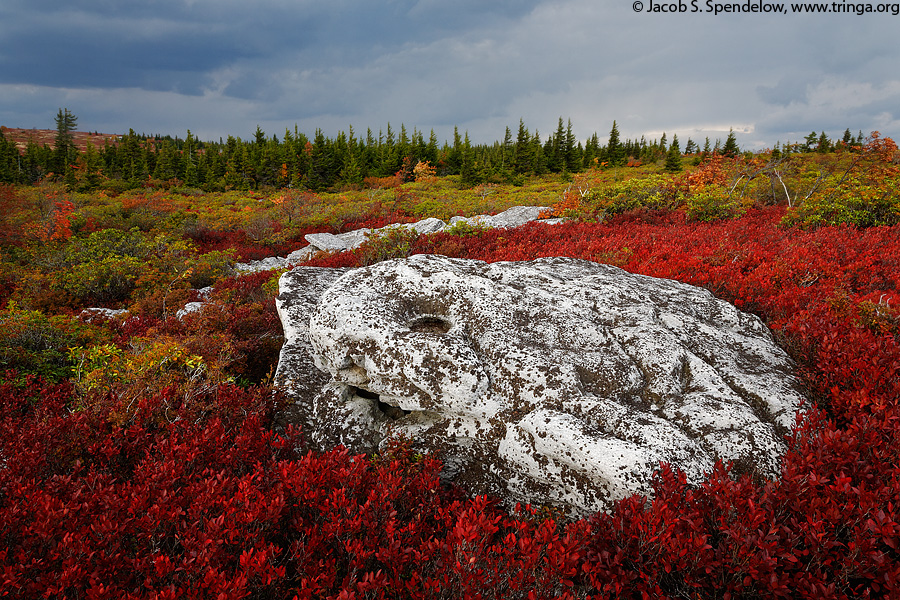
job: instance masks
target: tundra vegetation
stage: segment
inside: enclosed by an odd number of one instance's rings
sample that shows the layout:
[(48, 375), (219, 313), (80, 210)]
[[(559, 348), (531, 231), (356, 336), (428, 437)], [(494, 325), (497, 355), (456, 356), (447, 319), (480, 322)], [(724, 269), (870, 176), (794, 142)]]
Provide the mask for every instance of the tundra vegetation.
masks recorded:
[[(75, 117), (60, 110), (55, 147), (27, 144), (23, 151), (0, 135), (0, 271), (0, 595), (15, 598), (818, 598), (895, 597), (900, 594), (900, 199), (897, 145), (875, 133), (830, 140), (824, 133), (765, 152), (741, 153), (735, 144), (619, 140), (615, 122), (606, 145), (577, 143), (564, 123), (546, 142), (523, 126), (492, 146), (473, 146), (464, 135), (441, 147), (417, 131), (307, 138), (298, 132), (213, 143), (129, 134), (101, 148), (78, 148), (69, 136)], [(790, 436), (780, 479), (754, 482), (722, 464), (698, 487), (662, 464), (652, 498), (628, 497), (610, 512), (571, 522), (550, 507), (524, 505), (506, 513), (491, 497), (473, 497), (439, 482), (440, 456), (418, 456), (404, 440), (372, 456), (352, 456), (342, 447), (323, 453), (305, 450), (303, 432), (275, 421), (283, 400), (270, 384), (283, 337), (274, 306), (279, 271), (241, 274), (234, 264), (304, 247), (304, 234), (492, 212), (523, 204), (547, 206), (547, 214), (569, 218), (560, 225), (533, 223), (511, 231), (462, 226), (430, 235), (376, 236), (355, 251), (313, 256), (305, 265), (353, 266), (420, 252), (493, 261), (567, 255), (620, 266), (628, 271), (689, 282), (760, 316), (795, 360), (811, 400)], [(128, 310), (124, 313), (81, 312), (88, 307)], [(179, 313), (188, 303), (203, 300), (200, 310)]]

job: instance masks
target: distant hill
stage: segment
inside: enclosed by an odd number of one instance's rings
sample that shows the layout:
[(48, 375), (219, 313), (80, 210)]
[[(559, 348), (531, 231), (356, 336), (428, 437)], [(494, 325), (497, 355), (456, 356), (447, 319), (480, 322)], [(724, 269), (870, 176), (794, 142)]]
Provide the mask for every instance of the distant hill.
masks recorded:
[[(33, 142), (40, 146), (47, 145), (53, 148), (55, 144), (55, 139), (58, 132), (54, 129), (25, 129), (2, 126), (0, 129), (6, 139), (15, 143), (20, 152), (24, 152), (29, 142)], [(72, 131), (71, 135), (77, 148), (84, 152), (89, 141), (96, 149), (102, 148), (106, 142), (116, 143), (123, 137), (118, 134), (107, 134), (78, 131)]]

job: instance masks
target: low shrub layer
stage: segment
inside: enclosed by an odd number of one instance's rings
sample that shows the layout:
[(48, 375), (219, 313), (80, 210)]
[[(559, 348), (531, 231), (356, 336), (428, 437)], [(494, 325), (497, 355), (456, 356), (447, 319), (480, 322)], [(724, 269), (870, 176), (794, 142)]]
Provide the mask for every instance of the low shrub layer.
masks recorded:
[[(303, 452), (301, 432), (272, 433), (273, 398), (265, 388), (240, 388), (224, 383), (193, 393), (189, 403), (177, 389), (163, 388), (138, 398), (126, 420), (110, 421), (109, 414), (122, 412), (114, 393), (83, 408), (73, 386), (7, 373), (0, 387), (0, 594), (15, 598), (624, 598), (874, 598), (900, 595), (900, 439), (900, 314), (897, 310), (900, 234), (896, 228), (827, 227), (809, 231), (779, 227), (785, 209), (769, 208), (729, 221), (689, 224), (682, 213), (632, 211), (601, 224), (530, 225), (516, 230), (441, 234), (401, 242), (403, 252), (432, 252), (488, 260), (519, 260), (559, 254), (607, 262), (634, 271), (699, 284), (763, 318), (794, 357), (816, 403), (797, 423), (779, 480), (760, 484), (732, 476), (722, 464), (703, 485), (690, 488), (679, 474), (662, 467), (653, 500), (633, 496), (610, 513), (567, 524), (550, 510), (526, 507), (506, 514), (489, 498), (469, 498), (439, 483), (440, 457), (416, 456), (402, 443), (376, 457), (352, 456), (340, 448), (322, 454)], [(372, 247), (320, 260), (357, 264), (372, 259)], [(390, 248), (378, 248), (379, 255), (396, 256)]]

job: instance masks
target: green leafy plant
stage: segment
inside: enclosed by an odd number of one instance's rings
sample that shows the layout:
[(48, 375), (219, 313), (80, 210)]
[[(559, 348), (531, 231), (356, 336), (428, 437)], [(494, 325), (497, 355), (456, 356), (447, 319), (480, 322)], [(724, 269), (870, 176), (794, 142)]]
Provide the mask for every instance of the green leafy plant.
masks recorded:
[(734, 218), (742, 214), (743, 208), (738, 198), (727, 190), (719, 186), (705, 186), (699, 190), (690, 194), (685, 201), (685, 212), (688, 220), (706, 222)]
[(420, 235), (414, 229), (403, 227), (390, 227), (377, 234), (368, 236), (365, 242), (357, 249), (356, 253), (359, 258), (359, 263), (364, 266), (395, 258), (402, 258), (410, 255), (413, 245)]

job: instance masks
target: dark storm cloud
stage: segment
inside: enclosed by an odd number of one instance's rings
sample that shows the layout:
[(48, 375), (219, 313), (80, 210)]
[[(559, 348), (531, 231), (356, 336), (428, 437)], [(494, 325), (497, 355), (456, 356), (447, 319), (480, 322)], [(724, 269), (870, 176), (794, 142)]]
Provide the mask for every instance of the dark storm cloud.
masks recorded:
[[(9, 0), (0, 11), (0, 83), (72, 87), (134, 87), (194, 94), (209, 84), (210, 72), (248, 59), (265, 59), (264, 69), (296, 58), (318, 67), (369, 59), (375, 54), (475, 25), (483, 18), (506, 18), (530, 9), (534, 2), (508, 2), (485, 3), (472, 0), (456, 3), (403, 1), (376, 3), (363, 1), (347, 2), (261, 2), (197, 1), (121, 2), (87, 1), (63, 3), (42, 0)], [(250, 82), (230, 87), (238, 97), (249, 97)]]
[(900, 17), (881, 15), (654, 15), (634, 13), (631, 2), (584, 0), (216, 0), (5, 0), (0, 3), (0, 123), (12, 126), (49, 126), (58, 107), (67, 106), (79, 116), (79, 125), (92, 130), (182, 133), (188, 128), (200, 136), (251, 135), (258, 124), (271, 135), (297, 125), (308, 134), (320, 127), (330, 136), (352, 124), (358, 132), (402, 123), (449, 138), (455, 124), (479, 143), (501, 138), (506, 126), (516, 129), (520, 117), (545, 137), (555, 129), (558, 117), (570, 118), (581, 140), (597, 131), (604, 138), (615, 118), (624, 137), (678, 133), (680, 139), (724, 138), (733, 126), (742, 145), (761, 147), (814, 130), (838, 128), (900, 134), (900, 76), (895, 74), (900, 51), (894, 39)]

